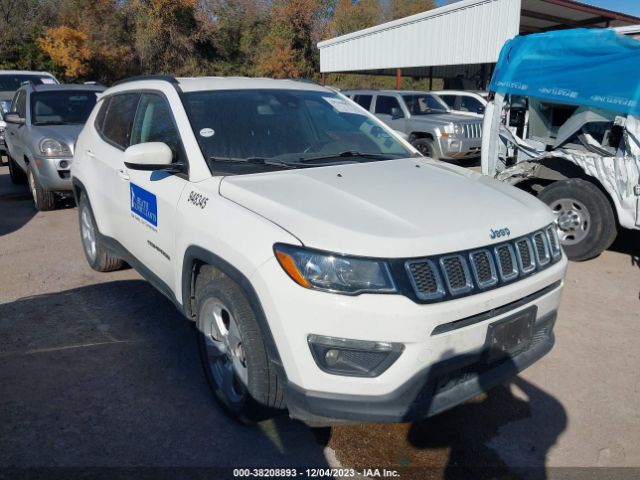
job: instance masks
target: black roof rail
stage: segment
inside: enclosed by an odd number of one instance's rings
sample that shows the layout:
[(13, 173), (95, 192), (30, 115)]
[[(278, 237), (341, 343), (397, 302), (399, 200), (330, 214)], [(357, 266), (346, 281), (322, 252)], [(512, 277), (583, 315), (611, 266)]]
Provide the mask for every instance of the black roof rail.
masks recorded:
[(112, 84), (112, 86), (116, 86), (121, 84), (135, 81), (146, 80), (157, 80), (169, 82), (173, 85), (179, 85), (178, 80), (174, 76), (170, 75), (142, 75), (138, 76), (135, 76), (122, 79)]

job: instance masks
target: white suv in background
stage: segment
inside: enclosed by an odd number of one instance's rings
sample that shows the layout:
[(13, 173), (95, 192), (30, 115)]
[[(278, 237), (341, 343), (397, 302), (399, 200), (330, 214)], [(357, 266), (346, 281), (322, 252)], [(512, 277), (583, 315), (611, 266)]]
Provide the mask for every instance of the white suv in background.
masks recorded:
[(444, 90), (432, 92), (439, 96), (448, 106), (454, 113), (479, 117), (483, 117), (488, 101), (489, 92), (477, 91)]
[(146, 77), (121, 82), (103, 93), (77, 141), (71, 178), (79, 206), (80, 230), (87, 260), (96, 271), (117, 270), (125, 260), (168, 297), (187, 318), (197, 323), (203, 364), (212, 389), (223, 406), (235, 416), (254, 419), (286, 406), (292, 417), (316, 424), (334, 420), (394, 422), (430, 416), (511, 378), (549, 351), (567, 263), (555, 235), (551, 210), (530, 195), (479, 174), (424, 158), (380, 121), (337, 92), (310, 83), (269, 79)]

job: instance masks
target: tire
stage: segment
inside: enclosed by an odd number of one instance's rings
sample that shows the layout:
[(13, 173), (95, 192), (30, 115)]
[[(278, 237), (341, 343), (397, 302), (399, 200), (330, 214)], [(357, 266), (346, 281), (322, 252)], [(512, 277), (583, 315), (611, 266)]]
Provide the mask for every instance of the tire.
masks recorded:
[(123, 260), (109, 252), (104, 245), (88, 200), (85, 194), (81, 193), (79, 201), (78, 208), (80, 233), (84, 254), (91, 268), (99, 272), (108, 272), (118, 270), (123, 268), (124, 264)]
[(45, 189), (40, 183), (31, 166), (29, 165), (27, 175), (29, 187), (34, 201), (35, 208), (40, 211), (48, 211), (56, 209), (56, 199), (54, 193)]
[(284, 408), (282, 387), (268, 356), (262, 335), (256, 319), (256, 315), (243, 291), (234, 281), (213, 267), (204, 266), (197, 277), (195, 296), (197, 307), (198, 342), (202, 362), (206, 377), (216, 399), (229, 414), (244, 423), (249, 424), (271, 417), (276, 413), (276, 409)]
[(10, 177), (13, 184), (27, 184), (27, 179), (26, 175), (24, 172), (8, 153), (7, 154), (8, 163), (9, 169)]
[(439, 160), (439, 157), (436, 152), (435, 145), (433, 140), (429, 138), (414, 138), (410, 143), (423, 155), (431, 158), (435, 160)]
[(587, 181), (579, 179), (571, 179), (553, 183), (542, 190), (537, 197), (551, 207), (556, 215), (557, 231), (565, 252), (568, 258), (575, 261), (584, 261), (598, 256), (612, 244), (617, 235), (617, 224), (615, 215), (610, 202), (598, 187)]

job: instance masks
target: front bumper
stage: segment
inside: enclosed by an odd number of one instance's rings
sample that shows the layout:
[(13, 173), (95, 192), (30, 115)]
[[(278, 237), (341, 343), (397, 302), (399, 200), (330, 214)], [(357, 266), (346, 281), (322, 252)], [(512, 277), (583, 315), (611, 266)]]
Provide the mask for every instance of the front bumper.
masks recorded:
[(73, 158), (56, 158), (36, 157), (34, 161), (35, 167), (34, 172), (42, 186), (47, 190), (54, 191), (72, 192), (72, 187), (70, 169)]
[(285, 388), (285, 396), (291, 417), (315, 424), (331, 423), (337, 420), (349, 422), (404, 422), (427, 418), (451, 408), (513, 378), (520, 372), (534, 363), (551, 350), (555, 341), (553, 330), (557, 312), (553, 312), (536, 321), (532, 343), (528, 349), (518, 354), (493, 363), (486, 362), (486, 352), (458, 356), (436, 363), (420, 372), (400, 387), (389, 394), (375, 397), (359, 395), (344, 395), (306, 391), (290, 383)]
[[(494, 290), (454, 300), (431, 304), (418, 304), (403, 295), (373, 295), (345, 296), (305, 289), (296, 285), (273, 259), (262, 265), (250, 278), (264, 310), (281, 362), (280, 368), (286, 381), (286, 400), (292, 416), (305, 420), (325, 417), (352, 420), (394, 421), (437, 413), (475, 395), (493, 383), (492, 377), (499, 383), (507, 379), (545, 354), (553, 343), (552, 327), (559, 304), (567, 262), (564, 258), (556, 264), (530, 277)], [(473, 365), (486, 350), (485, 344), (489, 325), (533, 306), (537, 307), (536, 328), (549, 324), (550, 328), (530, 350), (513, 359), (512, 367), (491, 365), (490, 371), (478, 373), (477, 378), (446, 393), (442, 392), (414, 407), (418, 393), (433, 386), (452, 365)], [(404, 347), (401, 355), (380, 376), (364, 378), (331, 374), (321, 370), (316, 363), (308, 343), (309, 335), (314, 335), (375, 342), (401, 343)]]
[(440, 151), (440, 158), (449, 159), (458, 159), (479, 157), (481, 153), (482, 138), (475, 139), (453, 138), (454, 137), (446, 138), (439, 137), (438, 144)]

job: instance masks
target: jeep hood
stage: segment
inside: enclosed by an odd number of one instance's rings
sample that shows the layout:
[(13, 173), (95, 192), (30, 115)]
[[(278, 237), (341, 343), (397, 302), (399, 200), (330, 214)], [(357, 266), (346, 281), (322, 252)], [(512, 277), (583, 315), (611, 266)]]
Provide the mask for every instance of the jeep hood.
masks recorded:
[(512, 239), (553, 222), (553, 215), (545, 205), (530, 195), (488, 177), (460, 168), (426, 159), (408, 158), (398, 160), (342, 165), (226, 177), (220, 183), (220, 195), (268, 219), (294, 235), (306, 246), (347, 254), (391, 258), (416, 257), (469, 249), (497, 243), (505, 238), (490, 238), (491, 230), (510, 229)]

